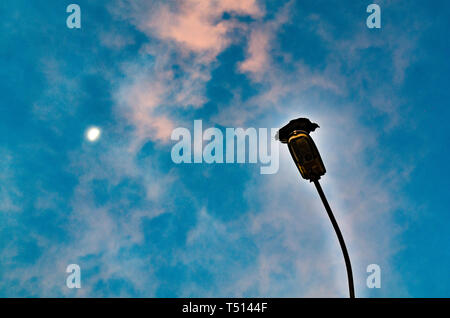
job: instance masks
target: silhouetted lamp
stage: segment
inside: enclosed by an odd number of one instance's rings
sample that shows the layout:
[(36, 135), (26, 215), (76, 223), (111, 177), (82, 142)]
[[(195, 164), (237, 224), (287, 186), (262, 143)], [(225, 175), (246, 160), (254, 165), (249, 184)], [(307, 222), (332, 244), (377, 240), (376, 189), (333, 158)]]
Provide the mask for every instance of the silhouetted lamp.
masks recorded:
[(350, 259), (346, 247), (343, 237), (338, 225), (319, 182), (319, 180), (326, 172), (326, 170), (318, 150), (313, 140), (309, 134), (320, 126), (306, 118), (299, 118), (290, 121), (287, 125), (281, 128), (275, 137), (283, 143), (287, 143), (289, 150), (294, 161), (299, 170), (302, 177), (314, 183), (336, 233), (343, 253), (346, 266), (348, 279), (350, 298), (355, 298), (353, 278)]

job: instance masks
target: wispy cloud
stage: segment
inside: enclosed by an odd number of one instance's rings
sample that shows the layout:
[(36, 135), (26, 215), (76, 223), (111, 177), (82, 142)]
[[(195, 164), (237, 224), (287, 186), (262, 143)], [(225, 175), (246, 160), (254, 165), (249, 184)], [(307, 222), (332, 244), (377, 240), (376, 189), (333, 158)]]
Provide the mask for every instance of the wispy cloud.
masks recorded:
[[(154, 44), (148, 45), (142, 49), (142, 56), (149, 55), (155, 59), (152, 63), (132, 63), (126, 66), (128, 78), (120, 88), (119, 99), (123, 111), (129, 119), (137, 128), (137, 135), (140, 140), (148, 138), (165, 142), (169, 140), (170, 133), (176, 124), (176, 119), (171, 118), (170, 113), (177, 107), (201, 107), (207, 100), (204, 87), (210, 78), (210, 73), (217, 55), (229, 46), (234, 39), (231, 34), (233, 30), (246, 27), (235, 18), (222, 20), (223, 13), (257, 18), (262, 16), (263, 11), (254, 0), (236, 2), (232, 1), (222, 1), (215, 3), (208, 1), (200, 1), (194, 0), (182, 2), (174, 6), (162, 2), (153, 4), (149, 7), (143, 3), (138, 10), (129, 10), (125, 15), (122, 11), (115, 9), (115, 14), (128, 18), (145, 34), (160, 41)], [(174, 67), (179, 68), (178, 73)]]

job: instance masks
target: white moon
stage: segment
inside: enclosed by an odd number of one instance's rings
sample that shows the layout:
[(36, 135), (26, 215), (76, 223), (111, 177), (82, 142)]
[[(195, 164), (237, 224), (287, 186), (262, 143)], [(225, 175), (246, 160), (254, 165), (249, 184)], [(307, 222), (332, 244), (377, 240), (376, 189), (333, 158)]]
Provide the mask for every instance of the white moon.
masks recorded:
[(86, 136), (89, 141), (94, 142), (100, 137), (101, 132), (99, 128), (97, 127), (92, 127), (87, 130)]

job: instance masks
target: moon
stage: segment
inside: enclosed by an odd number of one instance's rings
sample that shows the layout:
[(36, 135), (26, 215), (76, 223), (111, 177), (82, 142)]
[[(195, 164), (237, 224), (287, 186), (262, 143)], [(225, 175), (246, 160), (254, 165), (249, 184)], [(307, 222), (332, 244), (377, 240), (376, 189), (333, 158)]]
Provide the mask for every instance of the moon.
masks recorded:
[(101, 134), (101, 130), (97, 127), (91, 127), (87, 130), (86, 134), (86, 138), (91, 142), (94, 142), (98, 140)]

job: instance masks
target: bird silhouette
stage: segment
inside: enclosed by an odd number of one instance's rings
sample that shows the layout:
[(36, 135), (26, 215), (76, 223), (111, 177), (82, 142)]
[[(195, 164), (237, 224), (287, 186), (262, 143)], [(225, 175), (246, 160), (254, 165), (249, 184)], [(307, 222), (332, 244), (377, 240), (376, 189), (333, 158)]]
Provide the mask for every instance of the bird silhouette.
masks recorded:
[(280, 129), (279, 130), (276, 135), (275, 138), (279, 140), (283, 143), (287, 143), (288, 139), (292, 132), (296, 130), (300, 130), (304, 131), (308, 133), (313, 132), (315, 129), (320, 127), (317, 123), (312, 123), (309, 119), (305, 118), (299, 118), (297, 119), (291, 120), (289, 123)]

